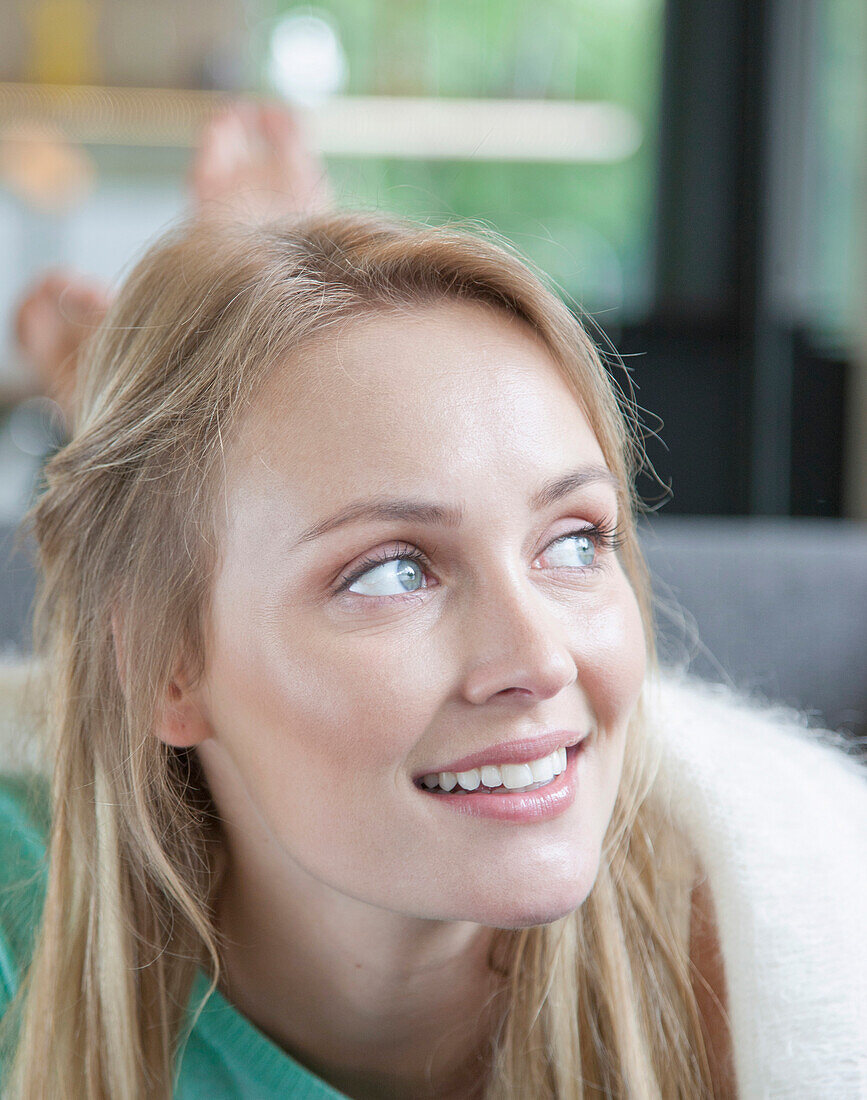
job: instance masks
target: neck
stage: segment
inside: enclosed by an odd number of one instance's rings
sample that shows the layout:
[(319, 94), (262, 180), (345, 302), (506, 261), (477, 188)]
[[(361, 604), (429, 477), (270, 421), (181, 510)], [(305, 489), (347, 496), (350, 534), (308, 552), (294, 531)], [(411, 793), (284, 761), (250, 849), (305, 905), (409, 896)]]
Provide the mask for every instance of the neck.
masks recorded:
[(355, 1100), (388, 1096), (397, 1100), (469, 1100), (482, 1094), (489, 1067), (489, 1048), (495, 1022), (501, 981), (487, 964), (494, 930), (473, 923), (424, 920), (370, 907), (316, 882), (299, 890), (297, 879), (284, 891), (272, 880), (263, 891), (259, 877), (235, 874), (233, 860), (225, 875), (218, 908), (218, 926), (225, 940), (223, 992), (259, 1029), (302, 1064)]

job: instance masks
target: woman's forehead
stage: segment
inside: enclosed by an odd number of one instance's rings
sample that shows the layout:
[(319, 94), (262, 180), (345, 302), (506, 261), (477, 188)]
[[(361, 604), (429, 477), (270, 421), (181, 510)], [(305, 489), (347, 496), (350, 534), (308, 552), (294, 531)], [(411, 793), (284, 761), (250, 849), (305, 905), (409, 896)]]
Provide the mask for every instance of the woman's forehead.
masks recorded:
[[(606, 460), (584, 412), (544, 346), (524, 326), (504, 324), (487, 310), (473, 316), (471, 308), (460, 303), (448, 314), (386, 317), (351, 327), (304, 350), (302, 363), (288, 362), (276, 371), (226, 456), (226, 514), (237, 549), (271, 543), (288, 547), (309, 531), (361, 500), (417, 502), (464, 508), (468, 525), (488, 522), (497, 513), (521, 515), (542, 486), (583, 468), (606, 468)], [(617, 509), (615, 489), (603, 477), (587, 490)]]
[(421, 467), (464, 459), (531, 458), (535, 451), (575, 446), (601, 454), (583, 410), (543, 342), (523, 322), (491, 307), (456, 301), (367, 316), (308, 344), (275, 369), (238, 433), (242, 451), (256, 463), (280, 453), (291, 467), (317, 462), (348, 467), (409, 461)]

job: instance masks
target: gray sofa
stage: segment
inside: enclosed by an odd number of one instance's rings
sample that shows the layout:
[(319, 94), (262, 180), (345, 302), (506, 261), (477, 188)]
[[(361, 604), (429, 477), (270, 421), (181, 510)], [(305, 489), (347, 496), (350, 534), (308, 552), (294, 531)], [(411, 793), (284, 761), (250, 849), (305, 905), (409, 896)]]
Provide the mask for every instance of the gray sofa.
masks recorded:
[(659, 649), (663, 662), (683, 665), (707, 679), (730, 682), (756, 696), (787, 703), (810, 713), (812, 723), (867, 736), (867, 524), (820, 518), (789, 518), (669, 517), (642, 523), (642, 544), (653, 575)]
[[(813, 723), (867, 737), (867, 525), (827, 519), (655, 517), (641, 522), (641, 539), (653, 576), (659, 653), (664, 663), (686, 667), (707, 679), (731, 683), (758, 696), (806, 709)], [(14, 529), (0, 527), (0, 644), (9, 652), (28, 648), (27, 617), (34, 589), (33, 569), (26, 544), (14, 551)]]

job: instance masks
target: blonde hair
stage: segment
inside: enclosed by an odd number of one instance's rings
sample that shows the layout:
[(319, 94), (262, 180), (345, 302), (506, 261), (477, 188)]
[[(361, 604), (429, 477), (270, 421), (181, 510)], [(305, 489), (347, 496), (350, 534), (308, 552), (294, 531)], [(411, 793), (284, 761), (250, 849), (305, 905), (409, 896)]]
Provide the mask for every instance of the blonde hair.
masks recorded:
[[(627, 488), (619, 502), (623, 540), (620, 557), (640, 605), (651, 670), (655, 665), (649, 579), (636, 539), (634, 480), (643, 458), (640, 433), (629, 399), (614, 384), (592, 342), (566, 305), (506, 247), (454, 228), (424, 227), (369, 214), (335, 213), (281, 226), (183, 226), (155, 245), (133, 270), (91, 348), (79, 392), (80, 414), (73, 439), (50, 463), (32, 518), (42, 570), (36, 637), (51, 677), (52, 812), (47, 893), (33, 958), (16, 1002), (17, 1042), (9, 1086), (16, 1097), (170, 1098), (194, 975), (203, 966), (218, 983), (221, 953), (213, 913), (221, 830), (194, 750), (174, 750), (153, 735), (154, 719), (182, 656), (200, 673), (218, 543), (216, 516), (223, 444), (269, 374), (302, 344), (366, 313), (453, 298), (485, 303), (521, 319), (543, 339), (595, 430), (607, 463)], [(687, 846), (653, 799), (654, 760), (648, 747), (642, 699), (629, 724), (623, 773), (595, 885), (579, 910), (552, 924), (495, 933), (508, 1005), (491, 1040), (486, 1100), (574, 1100), (594, 1096), (663, 1097), (712, 1095), (712, 1085), (684, 939), (666, 885), (666, 869)], [(114, 639), (118, 622), (123, 641), (119, 656)]]

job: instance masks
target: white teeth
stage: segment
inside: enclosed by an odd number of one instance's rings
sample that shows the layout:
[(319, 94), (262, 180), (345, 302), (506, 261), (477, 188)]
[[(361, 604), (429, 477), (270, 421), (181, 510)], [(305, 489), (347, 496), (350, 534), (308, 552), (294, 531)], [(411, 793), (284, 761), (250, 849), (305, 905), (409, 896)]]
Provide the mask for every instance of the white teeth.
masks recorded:
[(555, 774), (555, 768), (552, 756), (549, 756), (533, 762), (530, 765), (534, 782), (546, 782), (551, 780)]
[(500, 769), (503, 777), (503, 785), (508, 789), (512, 790), (531, 785), (534, 781), (532, 770), (529, 764), (509, 764), (502, 765)]
[(487, 765), (457, 773), (450, 772), (432, 773), (424, 776), (421, 781), (425, 788), (432, 789), (438, 787), (448, 793), (456, 787), (468, 791), (475, 791), (481, 786), (488, 788), (504, 787), (509, 790), (520, 790), (535, 785), (547, 783), (564, 771), (567, 763), (566, 749), (562, 747), (544, 757), (524, 764)]
[(502, 785), (502, 777), (499, 767), (495, 766), (485, 765), (480, 769), (481, 783), (490, 788), (494, 788)]
[(466, 790), (471, 791), (477, 789), (481, 782), (479, 769), (472, 769), (470, 770), (457, 773), (457, 781), (460, 786)]

